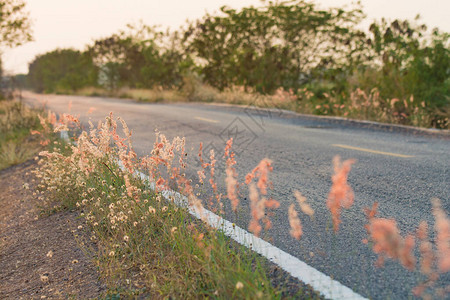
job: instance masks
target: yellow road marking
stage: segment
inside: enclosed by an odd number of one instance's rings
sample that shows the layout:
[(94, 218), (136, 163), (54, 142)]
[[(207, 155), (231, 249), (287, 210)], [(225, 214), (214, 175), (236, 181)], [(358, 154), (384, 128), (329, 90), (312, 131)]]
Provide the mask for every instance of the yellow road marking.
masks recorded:
[(355, 147), (346, 145), (336, 144), (332, 144), (332, 146), (348, 149), (366, 152), (378, 154), (391, 156), (405, 158), (410, 158), (415, 156), (399, 154), (395, 153), (386, 152), (374, 150), (363, 148)]
[(194, 119), (201, 120), (206, 122), (215, 123), (219, 123), (219, 121), (205, 118), (199, 117), (194, 117)]

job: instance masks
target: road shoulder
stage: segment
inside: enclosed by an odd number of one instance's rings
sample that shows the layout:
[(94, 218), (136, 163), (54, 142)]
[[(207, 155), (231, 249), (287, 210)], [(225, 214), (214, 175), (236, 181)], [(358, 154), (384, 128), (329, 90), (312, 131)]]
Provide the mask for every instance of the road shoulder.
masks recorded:
[(40, 215), (39, 202), (38, 196), (33, 192), (34, 188), (33, 177), (30, 172), (38, 165), (33, 161), (29, 161), (0, 171), (0, 282), (0, 299), (16, 299), (23, 298), (30, 299), (63, 298), (73, 297), (78, 298), (94, 298), (99, 296), (105, 288), (100, 282), (98, 273), (89, 255), (82, 250), (79, 244), (86, 240), (83, 235), (73, 234), (82, 222), (77, 217), (78, 213), (72, 212), (59, 212), (48, 215)]

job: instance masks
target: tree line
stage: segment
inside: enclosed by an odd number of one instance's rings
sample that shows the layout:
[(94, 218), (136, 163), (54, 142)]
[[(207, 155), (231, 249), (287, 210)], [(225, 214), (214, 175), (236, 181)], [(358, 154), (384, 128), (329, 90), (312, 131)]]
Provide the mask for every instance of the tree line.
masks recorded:
[(157, 87), (182, 89), (187, 78), (194, 76), (205, 83), (221, 90), (234, 86), (244, 86), (268, 95), (281, 87), (294, 93), (305, 87), (320, 98), (330, 94), (348, 96), (357, 88), (369, 92), (375, 87), (383, 98), (411, 99), (413, 105), (425, 105), (436, 112), (436, 118), (442, 118), (449, 114), (450, 76), (449, 34), (436, 29), (430, 30), (418, 20), (375, 21), (365, 30), (360, 29), (365, 16), (360, 5), (343, 8), (321, 8), (313, 2), (298, 0), (266, 3), (260, 7), (248, 7), (238, 10), (223, 6), (218, 12), (187, 23), (178, 30), (161, 31), (156, 27), (141, 24), (133, 26), (87, 45), (85, 50), (59, 49), (38, 56), (29, 64), (28, 83), (33, 90), (40, 92), (75, 91), (86, 86), (99, 86), (112, 90), (122, 87), (139, 88), (152, 88)]
[(2, 60), (1, 55), (5, 49), (15, 47), (32, 40), (32, 36), (31, 23), (29, 19), (28, 14), (25, 8), (25, 3), (20, 0), (0, 0), (0, 100), (11, 97), (11, 83), (10, 85), (11, 78), (5, 77), (3, 75)]

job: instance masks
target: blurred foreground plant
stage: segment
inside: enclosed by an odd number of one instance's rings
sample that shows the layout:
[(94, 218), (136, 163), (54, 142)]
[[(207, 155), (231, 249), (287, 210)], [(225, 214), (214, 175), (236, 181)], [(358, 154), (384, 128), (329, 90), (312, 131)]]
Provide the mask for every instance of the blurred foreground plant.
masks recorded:
[[(215, 178), (218, 158), (212, 150), (207, 163), (202, 156), (202, 144), (199, 150), (200, 170), (194, 170), (201, 184), (209, 183), (211, 195), (208, 204), (198, 198), (192, 180), (187, 177), (189, 171), (186, 159), (185, 138), (176, 137), (171, 141), (158, 132), (150, 155), (139, 158), (134, 151), (131, 141), (132, 134), (125, 121), (111, 114), (95, 128), (92, 123), (90, 132), (81, 132), (74, 145), (64, 145), (51, 151), (44, 151), (36, 175), (40, 180), (41, 199), (49, 199), (60, 208), (79, 208), (88, 223), (92, 241), (98, 242), (101, 271), (113, 289), (118, 289), (117, 282), (131, 294), (147, 293), (142, 288), (151, 288), (150, 294), (184, 297), (220, 297), (255, 298), (266, 297), (275, 298), (292, 294), (278, 286), (274, 287), (266, 274), (267, 266), (264, 260), (231, 242), (220, 230), (215, 230), (190, 216), (185, 207), (174, 205), (180, 200), (172, 197), (168, 202), (161, 194), (170, 187), (187, 196), (189, 206), (203, 213), (206, 207), (224, 215), (224, 203)], [(374, 252), (379, 255), (378, 266), (387, 258), (397, 260), (408, 270), (416, 270), (416, 262), (420, 261), (420, 272), (427, 277), (426, 281), (418, 285), (413, 292), (416, 296), (427, 296), (429, 292), (439, 295), (446, 295), (448, 287), (435, 287), (440, 275), (449, 271), (450, 235), (450, 222), (438, 201), (433, 201), (436, 235), (435, 246), (427, 239), (427, 223), (420, 223), (418, 234), (420, 259), (415, 258), (414, 251), (416, 242), (415, 233), (402, 237), (395, 220), (376, 217), (377, 205), (366, 211), (368, 222), (365, 226), (368, 235), (363, 243), (371, 244)], [(270, 197), (272, 161), (265, 158), (244, 179), (248, 187), (251, 218), (248, 225), (248, 230), (258, 236), (272, 228), (271, 218), (281, 203)], [(332, 178), (333, 183), (326, 204), (331, 214), (334, 230), (337, 235), (343, 208), (350, 209), (354, 201), (353, 192), (347, 180), (353, 160), (341, 162), (338, 156), (334, 159), (335, 173)], [(227, 191), (226, 196), (230, 202), (231, 210), (237, 212), (242, 192), (235, 167), (237, 163), (232, 148), (233, 140), (229, 139), (225, 147), (226, 172), (225, 181)], [(76, 117), (64, 114), (56, 122), (56, 116), (49, 113), (46, 118), (40, 117), (45, 131), (50, 129), (46, 122), (52, 122), (54, 130), (65, 130), (79, 123)], [(307, 222), (295, 209), (295, 205), (290, 205), (288, 212), (291, 236), (299, 240), (310, 233), (303, 231), (302, 221)], [(315, 222), (324, 222), (314, 218), (314, 210), (300, 192), (295, 191), (294, 195), (302, 212)], [(137, 169), (149, 175), (149, 182), (136, 175)], [(297, 293), (307, 293), (302, 289)]]

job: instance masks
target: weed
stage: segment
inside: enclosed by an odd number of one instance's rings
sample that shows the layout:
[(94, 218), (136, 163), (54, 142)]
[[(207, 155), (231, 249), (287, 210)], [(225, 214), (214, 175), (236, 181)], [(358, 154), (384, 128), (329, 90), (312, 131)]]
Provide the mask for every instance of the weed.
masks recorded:
[[(176, 157), (184, 157), (184, 140), (177, 138), (170, 142), (159, 133), (151, 156), (138, 160), (130, 142), (131, 135), (122, 119), (123, 135), (119, 135), (116, 121), (111, 114), (97, 129), (89, 134), (84, 132), (78, 137), (76, 146), (71, 146), (71, 152), (65, 155), (59, 150), (40, 152), (43, 159), (36, 175), (41, 181), (39, 188), (51, 201), (60, 201), (65, 208), (77, 207), (82, 211), (91, 232), (91, 239), (96, 241), (99, 247), (98, 262), (102, 275), (111, 288), (111, 295), (133, 296), (140, 295), (185, 298), (207, 297), (216, 298), (279, 298), (283, 292), (282, 288), (275, 289), (266, 275), (267, 264), (264, 260), (236, 245), (223, 234), (193, 219), (186, 210), (163, 198), (158, 190), (164, 189), (167, 179), (157, 185), (154, 191), (148, 188), (150, 183), (134, 176), (134, 170), (140, 169), (151, 175), (153, 179), (161, 179), (164, 174), (170, 175), (180, 189), (188, 195), (192, 205), (203, 206), (195, 197), (189, 182), (184, 177), (184, 162)], [(116, 159), (120, 160), (123, 169), (116, 163)]]
[(385, 123), (407, 125), (421, 127), (431, 127), (447, 129), (449, 125), (448, 111), (427, 107), (424, 101), (420, 102), (416, 101), (412, 95), (405, 99), (391, 98), (381, 98), (379, 91), (375, 88), (369, 91), (365, 91), (358, 88), (348, 94), (320, 93), (316, 94), (305, 88), (300, 89), (296, 91), (279, 88), (271, 95), (259, 94), (252, 89), (239, 86), (233, 86), (222, 91), (190, 78), (182, 89), (165, 89), (161, 88), (147, 89), (137, 89), (123, 88), (112, 91), (99, 88), (86, 88), (79, 90), (77, 94), (88, 96), (104, 96), (124, 98), (129, 98), (145, 102), (186, 102), (190, 101), (214, 103), (221, 103), (253, 106), (263, 108), (269, 108), (284, 109), (307, 114), (342, 117), (351, 119), (375, 121)]
[[(267, 276), (267, 263), (261, 258), (232, 243), (220, 230), (216, 230), (191, 217), (185, 207), (174, 205), (180, 201), (175, 198), (165, 199), (162, 195), (169, 185), (186, 195), (190, 205), (201, 213), (205, 206), (196, 196), (191, 181), (186, 178), (187, 166), (185, 159), (185, 139), (177, 137), (170, 141), (158, 131), (151, 155), (138, 158), (131, 143), (131, 132), (123, 119), (115, 119), (111, 113), (97, 128), (80, 134), (75, 145), (58, 148), (40, 153), (43, 158), (35, 175), (41, 180), (39, 191), (54, 201), (60, 201), (63, 207), (81, 209), (92, 236), (99, 246), (98, 264), (105, 279), (110, 285), (112, 295), (134, 296), (138, 295), (186, 298), (210, 297), (215, 298), (278, 298), (287, 293), (282, 288), (274, 287)], [(433, 200), (433, 213), (436, 219), (435, 227), (437, 235), (436, 246), (427, 240), (427, 224), (418, 224), (418, 233), (402, 236), (394, 219), (377, 218), (377, 204), (366, 210), (368, 222), (365, 226), (368, 236), (364, 241), (379, 257), (379, 267), (386, 258), (396, 260), (407, 269), (412, 271), (416, 269), (416, 262), (420, 261), (420, 272), (428, 278), (412, 291), (416, 296), (427, 297), (429, 291), (437, 295), (446, 295), (448, 287), (435, 288), (435, 284), (441, 275), (449, 271), (449, 251), (450, 221), (437, 200)], [(280, 203), (270, 197), (268, 191), (272, 186), (270, 175), (273, 170), (271, 160), (265, 158), (250, 172), (246, 175), (245, 182), (248, 186), (251, 212), (251, 218), (248, 229), (256, 235), (271, 228), (272, 224), (270, 218)], [(335, 233), (337, 239), (342, 208), (350, 209), (355, 199), (347, 178), (354, 160), (342, 161), (335, 157), (333, 181), (326, 205), (329, 209)], [(198, 173), (200, 181), (205, 181), (208, 175), (212, 193), (209, 206), (222, 214), (223, 199), (214, 179), (217, 159), (211, 150), (209, 163), (205, 163), (200, 153), (201, 169)], [(227, 196), (234, 211), (239, 205), (237, 189), (240, 185), (234, 167), (235, 163), (231, 139), (225, 146)], [(289, 222), (292, 236), (299, 240), (309, 232), (304, 232), (300, 217), (292, 204), (289, 208)], [(294, 194), (302, 211), (313, 222), (328, 221), (313, 219), (314, 212), (302, 195), (295, 190)], [(53, 122), (56, 128), (68, 128), (80, 122), (70, 115), (63, 115), (58, 122)], [(135, 175), (137, 169), (149, 175), (150, 181), (146, 181)], [(419, 241), (420, 260), (414, 256), (416, 235)], [(41, 121), (55, 121), (50, 113), (46, 119), (41, 117)], [(118, 133), (119, 122), (122, 126), (123, 134)]]
[(39, 151), (39, 137), (32, 135), (42, 128), (39, 126), (38, 112), (30, 109), (26, 107), (20, 102), (12, 100), (4, 100), (0, 102), (0, 169), (2, 169), (25, 161), (32, 157)]

